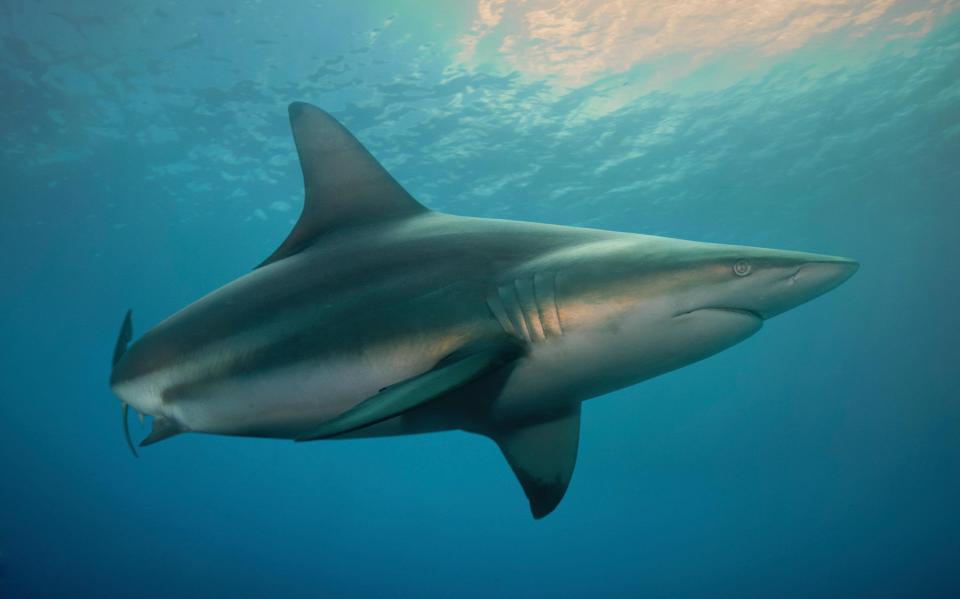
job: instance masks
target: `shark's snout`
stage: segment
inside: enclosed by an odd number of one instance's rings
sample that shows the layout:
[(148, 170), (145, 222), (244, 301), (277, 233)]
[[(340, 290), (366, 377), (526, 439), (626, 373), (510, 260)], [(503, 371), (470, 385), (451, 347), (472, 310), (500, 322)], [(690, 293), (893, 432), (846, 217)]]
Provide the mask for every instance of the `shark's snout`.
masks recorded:
[(850, 278), (859, 268), (859, 262), (845, 258), (825, 256), (797, 259), (794, 264), (787, 264), (776, 269), (779, 273), (773, 272), (756, 292), (753, 299), (746, 307), (764, 319), (768, 319), (805, 303), (837, 287)]
[(837, 287), (851, 277), (859, 268), (859, 263), (853, 260), (842, 258), (838, 258), (827, 261), (808, 262), (800, 266), (799, 270), (793, 277), (796, 282), (807, 278), (807, 284), (814, 286), (822, 293)]

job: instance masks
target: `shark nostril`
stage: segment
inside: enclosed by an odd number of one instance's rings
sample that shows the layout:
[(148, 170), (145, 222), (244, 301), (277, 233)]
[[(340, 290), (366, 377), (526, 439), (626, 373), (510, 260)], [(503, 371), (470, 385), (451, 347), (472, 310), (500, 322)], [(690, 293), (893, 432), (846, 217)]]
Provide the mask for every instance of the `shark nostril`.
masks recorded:
[(793, 285), (797, 284), (798, 280), (798, 276), (803, 268), (801, 264), (788, 278), (788, 284), (792, 286)]

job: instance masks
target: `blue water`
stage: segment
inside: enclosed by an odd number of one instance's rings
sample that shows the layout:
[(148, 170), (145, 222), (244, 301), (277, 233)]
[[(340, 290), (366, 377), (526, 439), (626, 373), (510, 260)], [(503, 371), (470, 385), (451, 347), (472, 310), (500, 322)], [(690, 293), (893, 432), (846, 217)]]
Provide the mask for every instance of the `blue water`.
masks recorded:
[[(948, 2), (893, 2), (871, 17), (867, 3), (836, 1), (828, 20), (788, 18), (769, 25), (787, 45), (760, 46), (737, 11), (716, 17), (702, 36), (666, 37), (656, 53), (629, 53), (668, 29), (614, 27), (586, 0), (579, 18), (606, 28), (570, 56), (559, 25), (512, 45), (503, 41), (543, 16), (514, 3), (97, 2), (7, 2), (0, 4), (0, 327), (2, 338), (0, 389), (0, 593), (10, 596), (609, 597), (960, 596), (960, 350), (960, 235), (960, 21)], [(293, 99), (313, 102), (340, 118), (412, 193), (431, 208), (461, 214), (540, 221), (851, 256), (863, 266), (842, 288), (771, 321), (755, 337), (708, 360), (585, 404), (578, 467), (566, 498), (553, 515), (534, 522), (518, 484), (492, 442), (462, 433), (306, 444), (186, 434), (147, 449), (135, 460), (123, 445), (118, 402), (106, 386), (114, 337), (125, 309), (133, 307), (137, 335), (195, 298), (245, 273), (279, 245), (299, 211), (303, 191), (284, 109)]]

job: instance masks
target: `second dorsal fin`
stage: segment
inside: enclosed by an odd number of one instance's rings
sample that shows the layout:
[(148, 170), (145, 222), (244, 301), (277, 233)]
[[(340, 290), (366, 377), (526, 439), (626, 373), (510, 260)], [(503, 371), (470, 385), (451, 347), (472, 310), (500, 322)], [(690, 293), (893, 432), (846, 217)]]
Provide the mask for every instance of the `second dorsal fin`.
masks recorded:
[(345, 127), (324, 111), (310, 104), (295, 102), (289, 106), (290, 122), (303, 174), (305, 190), (304, 206), (300, 218), (284, 242), (260, 266), (266, 265), (296, 253), (308, 246), (320, 235), (338, 228), (403, 217), (426, 211), (380, 164)]

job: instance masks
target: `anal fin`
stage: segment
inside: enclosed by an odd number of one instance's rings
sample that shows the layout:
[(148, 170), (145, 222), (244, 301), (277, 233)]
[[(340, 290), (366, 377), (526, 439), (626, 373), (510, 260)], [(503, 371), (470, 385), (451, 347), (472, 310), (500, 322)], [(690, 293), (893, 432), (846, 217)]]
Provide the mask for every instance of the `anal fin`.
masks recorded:
[(540, 519), (551, 513), (561, 501), (567, 489), (574, 470), (578, 450), (580, 422), (580, 404), (578, 401), (569, 411), (558, 417), (510, 428), (504, 428), (488, 434), (497, 443), (519, 481), (530, 503), (531, 512), (535, 519)]
[(140, 447), (144, 447), (166, 439), (181, 433), (184, 429), (176, 421), (160, 416), (153, 416), (152, 427), (150, 434), (139, 443)]

